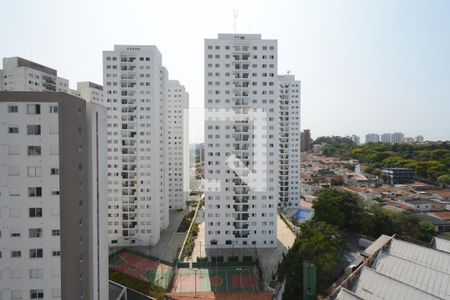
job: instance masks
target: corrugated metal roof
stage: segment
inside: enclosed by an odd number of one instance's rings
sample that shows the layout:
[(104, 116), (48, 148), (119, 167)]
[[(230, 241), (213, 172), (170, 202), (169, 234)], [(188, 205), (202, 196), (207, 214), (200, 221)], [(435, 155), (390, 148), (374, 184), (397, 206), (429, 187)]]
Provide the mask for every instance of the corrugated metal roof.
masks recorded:
[(386, 235), (381, 235), (378, 239), (374, 241), (371, 245), (364, 250), (361, 254), (362, 255), (366, 257), (368, 257), (375, 253), (376, 252), (385, 244), (391, 239), (391, 237)]
[(449, 253), (450, 253), (450, 241), (448, 240), (436, 237), (435, 237), (433, 241), (433, 246), (435, 249)]
[(429, 300), (442, 299), (406, 284), (383, 275), (372, 269), (364, 266), (356, 283), (353, 285), (352, 290), (356, 295), (364, 299), (371, 300)]
[(372, 265), (372, 268), (381, 274), (397, 280), (409, 285), (417, 288), (435, 296), (445, 299), (450, 299), (450, 275), (440, 271), (421, 265), (415, 263), (389, 254), (381, 251)]
[(352, 292), (344, 288), (342, 288), (339, 293), (335, 299), (336, 300), (364, 300), (364, 299), (356, 295)]
[(399, 240), (393, 239), (390, 244), (390, 246), (387, 251), (390, 254), (413, 262), (445, 273), (450, 274), (450, 255), (440, 251)]

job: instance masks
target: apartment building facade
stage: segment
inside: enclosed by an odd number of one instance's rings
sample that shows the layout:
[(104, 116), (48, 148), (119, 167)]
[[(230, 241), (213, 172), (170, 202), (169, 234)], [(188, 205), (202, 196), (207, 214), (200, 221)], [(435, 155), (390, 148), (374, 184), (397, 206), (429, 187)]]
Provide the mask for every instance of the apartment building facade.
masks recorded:
[(291, 208), (300, 206), (300, 114), (300, 102), (301, 100), (300, 81), (295, 79), (295, 75), (278, 75), (279, 95), (279, 132), (278, 136), (279, 140), (279, 156), (280, 160), (279, 165), (279, 197), (278, 208)]
[(367, 134), (365, 138), (365, 142), (368, 143), (378, 143), (380, 142), (380, 138), (379, 134), (371, 133), (372, 134)]
[[(264, 39), (258, 34), (219, 34), (217, 39), (206, 39), (204, 47), (205, 55), (205, 232), (205, 248), (219, 248), (276, 247), (276, 224), (279, 189), (279, 108), (277, 66), (277, 41)], [(260, 119), (264, 120), (263, 124), (257, 123)]]
[(188, 116), (189, 100), (189, 95), (186, 91), (184, 86), (177, 80), (168, 80), (166, 90), (167, 97), (166, 102), (167, 117), (166, 118), (166, 154), (168, 155), (167, 164), (167, 170), (169, 209), (184, 209), (186, 205), (187, 195), (188, 190), (185, 186), (185, 174), (189, 174), (189, 165), (184, 154), (188, 154), (189, 148)]
[(106, 116), (104, 108), (66, 93), (50, 92), (18, 92), (0, 91), (0, 98), (0, 232), (0, 299), (108, 299), (106, 235), (101, 231), (102, 210), (106, 214), (106, 159), (106, 135), (102, 125)]
[(0, 87), (0, 90), (15, 91), (53, 91), (69, 93), (69, 80), (59, 77), (56, 70), (48, 67), (19, 57), (10, 57), (8, 58), (3, 58), (3, 83)]
[(133, 245), (153, 245), (157, 243), (160, 237), (160, 231), (168, 227), (168, 205), (166, 187), (166, 158), (164, 150), (165, 146), (165, 82), (167, 77), (166, 70), (162, 67), (161, 54), (158, 49), (154, 46), (115, 45), (113, 51), (103, 51), (103, 78), (104, 95), (107, 111), (108, 165), (108, 237), (110, 246)]

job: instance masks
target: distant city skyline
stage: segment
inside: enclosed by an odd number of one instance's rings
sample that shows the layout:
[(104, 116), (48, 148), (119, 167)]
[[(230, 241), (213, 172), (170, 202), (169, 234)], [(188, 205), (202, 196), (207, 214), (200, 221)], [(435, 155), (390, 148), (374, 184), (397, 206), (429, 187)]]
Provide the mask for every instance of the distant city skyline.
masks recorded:
[[(3, 29), (0, 57), (20, 56), (59, 70), (58, 74), (73, 83), (88, 80), (102, 84), (102, 51), (114, 44), (156, 45), (164, 55), (163, 63), (190, 93), (191, 108), (202, 108), (204, 100), (203, 69), (203, 55), (204, 39), (215, 37), (217, 33), (234, 33), (233, 9), (238, 9), (236, 28), (237, 33), (258, 33), (267, 38), (279, 40), (280, 59), (277, 73), (282, 74), (290, 70), (302, 83), (302, 129), (311, 129), (312, 138), (328, 135), (357, 135), (361, 137), (368, 133), (402, 131), (407, 136), (423, 135), (427, 140), (450, 140), (450, 123), (447, 118), (450, 107), (450, 35), (450, 1), (418, 1), (290, 1), (163, 1), (159, 2), (133, 1), (133, 14), (124, 14), (122, 1), (79, 1), (73, 4), (66, 1), (45, 0), (40, 2), (20, 1), (8, 3), (7, 12), (0, 20)], [(191, 119), (191, 142), (201, 142), (204, 136), (202, 117)]]

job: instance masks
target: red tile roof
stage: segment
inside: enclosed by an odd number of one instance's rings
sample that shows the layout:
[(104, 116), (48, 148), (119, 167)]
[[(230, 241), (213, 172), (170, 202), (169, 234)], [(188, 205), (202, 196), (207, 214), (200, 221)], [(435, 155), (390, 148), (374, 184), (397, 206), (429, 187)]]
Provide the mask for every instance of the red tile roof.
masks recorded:
[(450, 211), (444, 211), (442, 212), (433, 212), (432, 214), (443, 220), (448, 221), (450, 221)]

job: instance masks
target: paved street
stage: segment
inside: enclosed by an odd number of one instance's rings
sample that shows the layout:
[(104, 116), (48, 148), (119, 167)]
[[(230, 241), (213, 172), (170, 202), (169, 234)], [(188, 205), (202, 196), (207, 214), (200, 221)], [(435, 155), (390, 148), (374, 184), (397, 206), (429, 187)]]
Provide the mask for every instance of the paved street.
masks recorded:
[(187, 232), (183, 233), (178, 233), (176, 232), (183, 218), (189, 211), (188, 205), (185, 210), (180, 212), (176, 211), (170, 211), (170, 222), (169, 227), (165, 230), (161, 232), (160, 240), (157, 245), (150, 247), (139, 247), (144, 253), (172, 262), (178, 253), (178, 249), (181, 248)]

